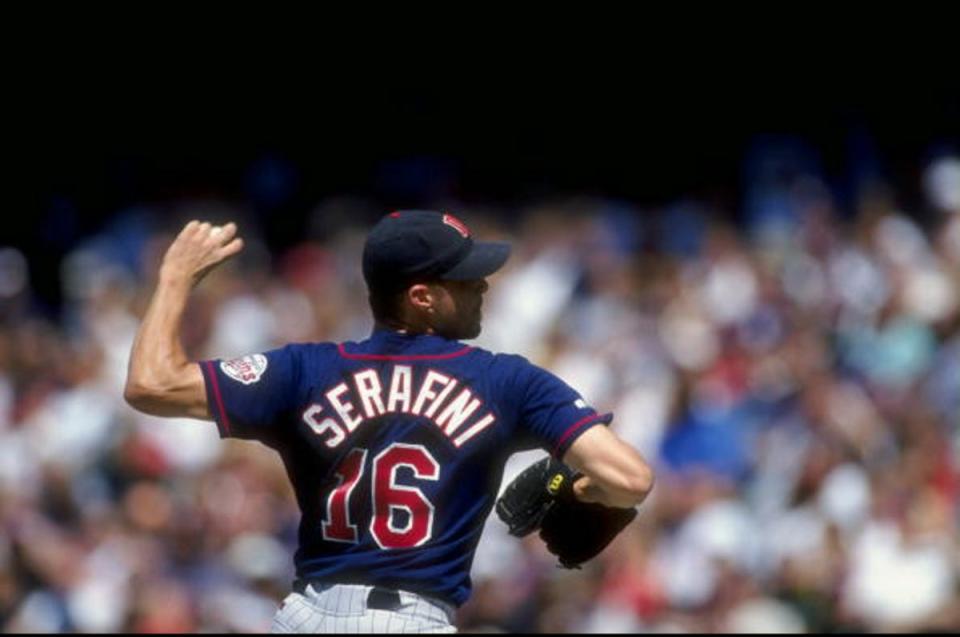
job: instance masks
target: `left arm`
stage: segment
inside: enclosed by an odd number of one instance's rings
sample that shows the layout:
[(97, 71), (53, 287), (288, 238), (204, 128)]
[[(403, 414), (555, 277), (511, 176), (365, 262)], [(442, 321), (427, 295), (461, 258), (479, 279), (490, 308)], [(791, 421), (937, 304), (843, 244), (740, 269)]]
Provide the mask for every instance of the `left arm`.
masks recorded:
[(132, 347), (124, 396), (125, 400), (138, 411), (159, 416), (212, 419), (207, 403), (204, 381), (198, 365), (188, 360), (179, 338), (181, 322), (190, 291), (211, 269), (240, 251), (243, 245), (242, 239), (235, 238), (236, 226), (232, 223), (216, 229), (208, 223), (192, 221), (183, 228), (166, 253), (160, 269), (157, 286)]

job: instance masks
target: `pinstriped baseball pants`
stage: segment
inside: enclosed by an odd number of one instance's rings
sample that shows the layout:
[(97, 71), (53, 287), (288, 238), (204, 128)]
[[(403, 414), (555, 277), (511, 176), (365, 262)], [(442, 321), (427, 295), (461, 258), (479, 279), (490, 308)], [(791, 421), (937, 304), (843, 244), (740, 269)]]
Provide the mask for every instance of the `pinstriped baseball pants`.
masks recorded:
[(400, 591), (400, 606), (395, 610), (368, 608), (367, 603), (369, 592), (374, 587), (362, 585), (329, 585), (315, 586), (310, 584), (303, 593), (294, 592), (287, 596), (274, 618), (270, 633), (455, 633), (458, 629), (452, 624), (455, 609), (450, 605), (409, 592)]

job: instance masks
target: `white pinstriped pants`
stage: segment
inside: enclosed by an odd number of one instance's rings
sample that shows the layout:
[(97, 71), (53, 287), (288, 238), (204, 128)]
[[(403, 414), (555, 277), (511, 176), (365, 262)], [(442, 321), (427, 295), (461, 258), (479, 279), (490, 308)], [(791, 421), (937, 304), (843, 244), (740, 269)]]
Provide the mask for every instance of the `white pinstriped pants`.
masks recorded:
[(454, 633), (458, 631), (452, 623), (454, 616), (454, 608), (448, 604), (405, 591), (400, 591), (401, 606), (396, 610), (371, 609), (367, 607), (367, 598), (372, 586), (360, 585), (329, 585), (315, 586), (311, 584), (307, 586), (304, 593), (293, 592), (287, 596), (273, 620), (271, 633)]

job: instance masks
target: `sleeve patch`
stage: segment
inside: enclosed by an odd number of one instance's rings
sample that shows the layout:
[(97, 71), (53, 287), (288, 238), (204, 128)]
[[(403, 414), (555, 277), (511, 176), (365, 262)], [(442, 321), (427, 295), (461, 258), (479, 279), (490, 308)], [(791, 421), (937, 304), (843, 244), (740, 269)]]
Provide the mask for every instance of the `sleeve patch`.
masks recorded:
[(258, 382), (266, 370), (268, 362), (266, 356), (259, 354), (255, 354), (220, 362), (220, 367), (224, 374), (236, 381), (245, 385), (249, 385)]

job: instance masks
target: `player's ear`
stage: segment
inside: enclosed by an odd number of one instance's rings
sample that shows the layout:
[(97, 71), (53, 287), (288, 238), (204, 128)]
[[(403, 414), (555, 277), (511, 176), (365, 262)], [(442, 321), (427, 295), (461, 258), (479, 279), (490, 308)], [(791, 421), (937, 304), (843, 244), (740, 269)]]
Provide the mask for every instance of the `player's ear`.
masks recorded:
[(414, 309), (426, 312), (433, 308), (435, 304), (434, 293), (430, 286), (424, 283), (419, 283), (413, 285), (408, 288), (406, 294), (407, 300)]

